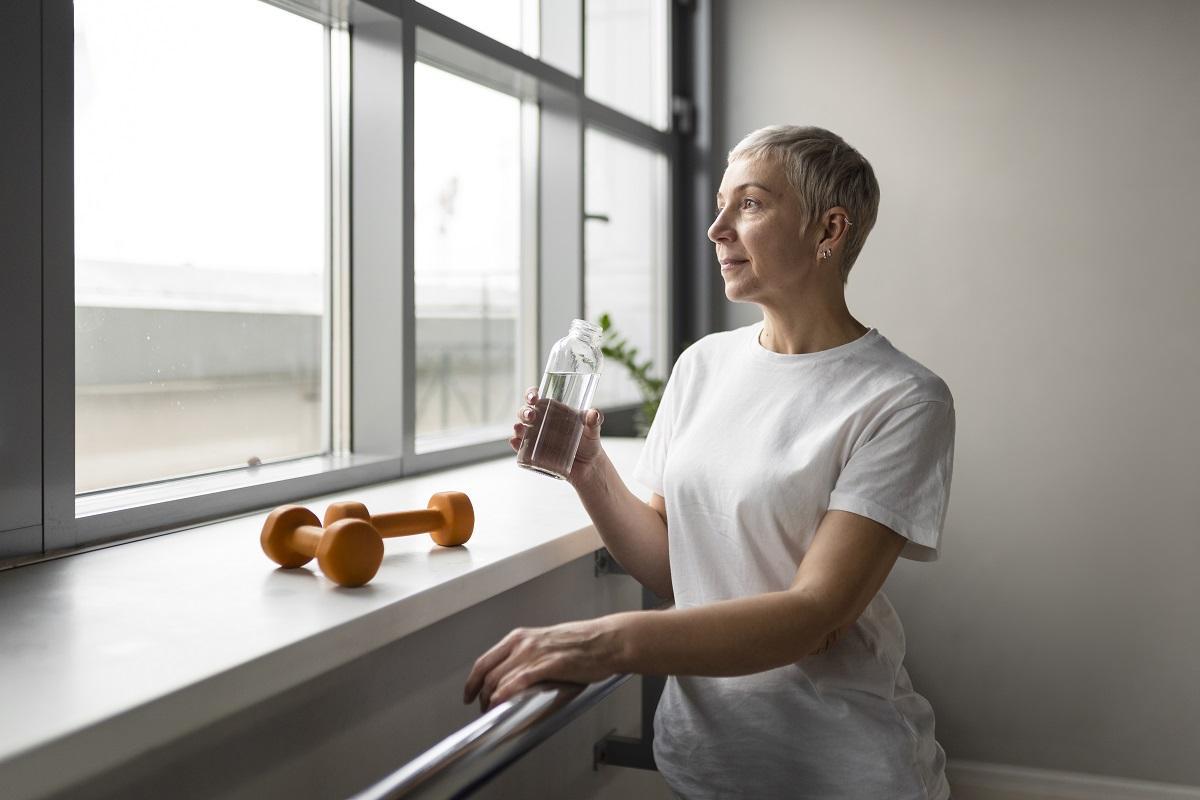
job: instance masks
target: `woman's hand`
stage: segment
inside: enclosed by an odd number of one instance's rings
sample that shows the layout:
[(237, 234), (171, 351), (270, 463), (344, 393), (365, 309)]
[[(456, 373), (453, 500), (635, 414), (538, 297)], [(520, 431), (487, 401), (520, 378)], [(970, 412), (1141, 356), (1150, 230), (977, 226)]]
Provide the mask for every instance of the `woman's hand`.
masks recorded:
[[(575, 484), (577, 479), (584, 479), (601, 455), (600, 431), (605, 417), (599, 409), (591, 408), (584, 413), (584, 427), (577, 452), (571, 470), (570, 483)], [(519, 452), (522, 441), (527, 431), (539, 425), (538, 387), (530, 387), (525, 396), (526, 404), (519, 409), (517, 422), (513, 427), (514, 434), (508, 442), (515, 452)]]
[(534, 684), (546, 681), (559, 681), (586, 684), (601, 680), (616, 673), (619, 653), (618, 628), (608, 617), (593, 620), (566, 623), (546, 628), (519, 628), (511, 632), (476, 661), (464, 687), (463, 703), (470, 703), (477, 695), (483, 712)]

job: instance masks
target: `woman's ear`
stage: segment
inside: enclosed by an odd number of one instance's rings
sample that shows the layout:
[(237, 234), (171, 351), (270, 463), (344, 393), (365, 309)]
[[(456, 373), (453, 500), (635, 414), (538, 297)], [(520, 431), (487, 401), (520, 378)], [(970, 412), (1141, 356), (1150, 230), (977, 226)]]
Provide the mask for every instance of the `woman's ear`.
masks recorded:
[(852, 222), (845, 208), (838, 206), (825, 211), (819, 221), (822, 233), (818, 245), (818, 252), (829, 250), (837, 252), (844, 248)]

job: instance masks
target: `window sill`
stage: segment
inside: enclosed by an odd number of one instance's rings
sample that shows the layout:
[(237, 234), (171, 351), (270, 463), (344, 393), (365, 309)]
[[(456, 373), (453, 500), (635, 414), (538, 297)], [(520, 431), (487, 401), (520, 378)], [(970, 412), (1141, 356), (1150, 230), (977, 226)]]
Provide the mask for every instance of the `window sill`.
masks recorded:
[(317, 456), (248, 468), (241, 468), (130, 487), (79, 495), (75, 501), (75, 539), (81, 543), (95, 543), (171, 530), (195, 522), (243, 513), (248, 509), (280, 504), (291, 498), (357, 486), (399, 478), (401, 471), (401, 458), (350, 454)]
[[(570, 485), (513, 467), (510, 457), (310, 499), (306, 504), (320, 515), (326, 502), (353, 497), (377, 512), (424, 507), (432, 493), (451, 489), (467, 492), (476, 508), (476, 531), (464, 548), (439, 549), (424, 535), (388, 541), (383, 565), (372, 583), (357, 589), (339, 589), (313, 567), (286, 571), (274, 568), (258, 548), (262, 512), (177, 533), (0, 572), (0, 709), (0, 783), (12, 797), (36, 797), (61, 789), (282, 692), (585, 555), (602, 545)], [(641, 450), (641, 440), (607, 437), (605, 447), (621, 474), (629, 475)]]
[(315, 456), (295, 459), (254, 467), (244, 467), (121, 488), (104, 490), (78, 495), (75, 502), (77, 519), (83, 519), (145, 505), (159, 504), (194, 496), (209, 495), (234, 489), (261, 486), (286, 480), (320, 474), (334, 470), (398, 460), (393, 458), (352, 455), (339, 456)]

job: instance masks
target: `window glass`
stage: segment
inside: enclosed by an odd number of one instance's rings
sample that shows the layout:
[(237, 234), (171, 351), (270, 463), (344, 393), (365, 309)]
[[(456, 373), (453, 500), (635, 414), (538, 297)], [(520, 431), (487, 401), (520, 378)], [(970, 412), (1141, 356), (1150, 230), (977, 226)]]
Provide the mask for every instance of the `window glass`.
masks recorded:
[(540, 33), (540, 58), (546, 63), (576, 77), (581, 76), (582, 40), (581, 32), (582, 16), (581, 0), (547, 0), (540, 9), (539, 25)]
[(588, 95), (601, 102), (660, 129), (666, 129), (668, 124), (668, 99), (669, 9), (668, 0), (587, 0), (585, 7), (585, 90)]
[(423, 452), (502, 437), (510, 430), (517, 389), (517, 361), (521, 211), (521, 105), (518, 99), (418, 62), (415, 71), (415, 166), (414, 183), (416, 347), (416, 450)]
[[(665, 377), (666, 297), (665, 255), (668, 232), (666, 193), (666, 161), (663, 155), (589, 127), (585, 135), (585, 317), (596, 322), (602, 314), (609, 314), (614, 330), (638, 351), (633, 360), (640, 365), (651, 359), (650, 377)], [(643, 398), (627, 367), (608, 361), (593, 404), (599, 407), (638, 402)]]
[[(515, 49), (521, 50), (535, 57), (539, 55), (538, 16), (538, 0), (423, 0), (422, 4), (436, 11)], [(557, 3), (566, 0), (552, 0)]]
[(75, 0), (76, 486), (80, 492), (317, 453), (324, 448), (329, 416), (323, 397), (328, 212), (324, 26), (254, 0)]

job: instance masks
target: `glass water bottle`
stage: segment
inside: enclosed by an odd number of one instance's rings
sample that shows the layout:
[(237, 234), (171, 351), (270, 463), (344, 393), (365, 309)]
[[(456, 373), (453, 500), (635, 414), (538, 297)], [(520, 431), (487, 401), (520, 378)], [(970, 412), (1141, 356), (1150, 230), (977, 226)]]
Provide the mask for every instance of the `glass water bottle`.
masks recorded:
[(563, 480), (569, 476), (582, 435), (585, 415), (590, 404), (602, 369), (601, 327), (577, 318), (571, 324), (568, 335), (558, 341), (551, 350), (539, 389), (534, 423), (525, 429), (517, 457), (517, 465)]

